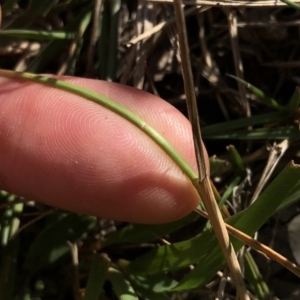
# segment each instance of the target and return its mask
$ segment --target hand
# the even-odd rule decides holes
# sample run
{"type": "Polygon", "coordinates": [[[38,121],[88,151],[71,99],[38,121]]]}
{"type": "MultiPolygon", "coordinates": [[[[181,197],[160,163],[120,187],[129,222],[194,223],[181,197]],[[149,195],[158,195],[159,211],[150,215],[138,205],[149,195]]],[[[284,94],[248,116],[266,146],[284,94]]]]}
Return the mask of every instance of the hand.
{"type": "MultiPolygon", "coordinates": [[[[169,222],[183,217],[193,210],[199,202],[199,197],[189,180],[168,156],[147,136],[133,125],[110,111],[93,102],[57,89],[37,84],[4,79],[0,79],[0,189],[67,210],[89,214],[105,218],[141,223],[158,223],[169,222]]],[[[93,90],[122,104],[137,114],[164,136],[182,155],[192,166],[196,168],[190,124],[175,108],[153,95],[122,85],[94,80],[68,77],[64,79],[72,83],[93,90]]]]}

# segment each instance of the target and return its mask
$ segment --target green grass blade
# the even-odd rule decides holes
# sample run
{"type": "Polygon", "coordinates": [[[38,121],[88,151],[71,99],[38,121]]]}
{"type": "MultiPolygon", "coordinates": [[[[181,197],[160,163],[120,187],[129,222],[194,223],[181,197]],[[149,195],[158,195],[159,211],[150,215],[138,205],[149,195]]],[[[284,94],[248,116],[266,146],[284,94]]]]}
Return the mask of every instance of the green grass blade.
{"type": "Polygon", "coordinates": [[[54,40],[58,39],[67,40],[73,39],[77,36],[74,32],[56,31],[50,31],[34,30],[14,29],[9,29],[7,30],[0,30],[0,36],[6,36],[20,38],[28,39],[41,40],[54,40]]]}
{"type": "Polygon", "coordinates": [[[234,178],[227,188],[223,194],[219,203],[218,202],[219,207],[222,207],[225,203],[226,201],[232,193],[234,188],[238,185],[241,180],[241,178],[242,177],[238,176],[234,178]]]}
{"type": "Polygon", "coordinates": [[[20,235],[9,241],[6,246],[0,249],[0,264],[1,268],[0,277],[0,296],[1,300],[8,300],[15,299],[16,294],[19,290],[19,287],[17,279],[20,279],[19,260],[21,254],[20,243],[20,235]]]}
{"type": "Polygon", "coordinates": [[[169,271],[179,270],[199,261],[210,253],[214,247],[218,248],[216,239],[212,232],[208,231],[196,237],[185,241],[168,245],[164,245],[154,249],[133,261],[128,267],[130,273],[142,275],[147,274],[154,274],[169,271]]]}
{"type": "Polygon", "coordinates": [[[148,288],[144,288],[136,285],[133,283],[132,284],[136,292],[144,298],[142,299],[151,300],[169,300],[174,299],[169,297],[163,293],[156,293],[152,291],[152,290],[148,288]]]}
{"type": "MultiPolygon", "coordinates": [[[[224,264],[224,260],[216,239],[211,231],[207,231],[190,240],[170,245],[161,246],[138,258],[128,266],[130,272],[137,274],[154,274],[167,271],[177,270],[198,262],[198,264],[181,282],[174,290],[179,291],[198,287],[208,282],[224,264]]],[[[227,219],[225,221],[246,233],[252,235],[265,223],[267,219],[275,213],[277,208],[284,200],[288,196],[290,191],[297,185],[300,178],[300,167],[290,164],[277,177],[260,196],[254,204],[245,210],[227,219]],[[283,190],[282,186],[286,187],[283,190]]],[[[233,238],[234,248],[239,249],[243,244],[233,238]]]]}
{"type": "MultiPolygon", "coordinates": [[[[118,25],[119,13],[121,6],[121,0],[111,0],[110,2],[109,0],[110,8],[110,24],[109,29],[110,27],[109,49],[108,61],[107,78],[108,81],[114,81],[116,76],[117,64],[118,39],[118,32],[119,30],[118,25]]],[[[102,46],[103,48],[103,43],[102,46]]]]}
{"type": "MultiPolygon", "coordinates": [[[[271,216],[275,213],[277,209],[284,200],[289,195],[290,191],[296,187],[300,190],[299,179],[300,181],[300,167],[296,165],[290,164],[283,170],[261,195],[254,204],[245,210],[225,220],[230,224],[249,235],[253,235],[266,221],[271,216]]],[[[203,258],[198,261],[198,265],[186,276],[174,290],[175,291],[179,291],[199,287],[212,279],[215,274],[224,264],[224,258],[222,257],[220,249],[219,250],[215,241],[211,244],[210,244],[212,251],[203,258]]],[[[242,245],[242,243],[233,238],[232,241],[236,250],[239,250],[242,245]]],[[[202,238],[202,243],[206,243],[206,238],[202,238]]],[[[207,233],[206,231],[202,236],[206,237],[207,233]]]]}
{"type": "Polygon", "coordinates": [[[65,74],[68,75],[74,75],[76,67],[76,64],[81,52],[82,47],[84,43],[84,35],[91,21],[91,19],[92,14],[88,13],[84,15],[84,17],[80,20],[78,28],[78,32],[75,42],[74,40],[75,45],[75,49],[74,53],[69,62],[65,74]]]}
{"type": "Polygon", "coordinates": [[[118,298],[122,300],[138,300],[138,299],[134,290],[130,283],[126,280],[121,272],[115,269],[110,268],[109,273],[109,278],[112,284],[114,290],[118,298]]]}
{"type": "Polygon", "coordinates": [[[209,158],[210,164],[210,173],[211,175],[215,175],[220,168],[224,166],[229,162],[223,159],[221,159],[216,156],[213,156],[209,158]]]}
{"type": "Polygon", "coordinates": [[[285,109],[290,115],[294,114],[297,110],[300,104],[300,88],[298,87],[296,87],[294,92],[288,103],[285,108],[285,109]]]}
{"type": "Polygon", "coordinates": [[[137,275],[137,276],[129,274],[129,278],[135,291],[141,295],[146,299],[153,300],[151,299],[160,300],[166,300],[171,299],[163,293],[170,290],[178,284],[178,282],[164,274],[156,274],[153,276],[142,276],[137,275]]]}
{"type": "Polygon", "coordinates": [[[94,254],[93,260],[91,265],[91,269],[88,280],[87,285],[85,290],[85,294],[83,300],[98,300],[102,290],[105,280],[109,265],[108,261],[105,258],[98,254],[94,254]]]}
{"type": "MultiPolygon", "coordinates": [[[[42,71],[45,66],[56,56],[61,52],[63,48],[70,44],[70,40],[54,40],[49,43],[41,52],[40,54],[31,61],[26,71],[33,72],[37,72],[42,71]]],[[[64,28],[66,32],[76,32],[76,37],[78,34],[81,23],[88,18],[91,18],[92,10],[92,6],[88,5],[86,9],[82,12],[64,28]]]]}
{"type": "Polygon", "coordinates": [[[246,174],[246,169],[243,162],[242,158],[237,150],[233,145],[226,146],[229,153],[230,162],[234,172],[238,175],[245,176],[246,174]]]}
{"type": "Polygon", "coordinates": [[[100,17],[98,26],[99,28],[99,37],[97,43],[97,54],[99,62],[99,66],[98,70],[99,78],[100,79],[106,80],[108,75],[108,68],[109,47],[107,47],[107,42],[109,39],[109,34],[110,12],[110,6],[108,2],[109,1],[105,1],[102,6],[102,12],[100,17]]]}
{"type": "Polygon", "coordinates": [[[255,296],[260,300],[271,299],[271,294],[269,289],[261,274],[260,273],[259,269],[255,262],[255,261],[252,256],[251,253],[247,252],[245,254],[245,277],[249,284],[250,284],[252,291],[254,291],[255,296]]]}
{"type": "Polygon", "coordinates": [[[242,140],[259,140],[282,139],[300,139],[300,134],[299,129],[295,126],[291,126],[287,127],[283,127],[265,128],[255,130],[247,131],[238,131],[226,133],[214,134],[203,134],[203,139],[223,139],[227,140],[228,139],[233,140],[231,139],[242,140]]]}
{"type": "MultiPolygon", "coordinates": [[[[184,291],[200,287],[204,285],[210,281],[214,277],[218,270],[225,266],[225,260],[218,246],[217,241],[214,237],[213,239],[208,241],[212,247],[208,253],[201,259],[191,272],[186,275],[183,279],[176,287],[171,290],[174,291],[184,291]]],[[[205,242],[206,238],[203,238],[202,242],[205,242]]]]}
{"type": "Polygon", "coordinates": [[[253,204],[245,210],[233,216],[232,218],[235,224],[239,229],[248,234],[252,235],[276,212],[278,207],[289,197],[291,191],[300,188],[299,182],[300,178],[300,166],[290,163],[281,172],[263,192],[253,204]]]}
{"type": "Polygon", "coordinates": [[[241,83],[245,86],[255,95],[262,100],[262,102],[272,108],[280,111],[284,110],[284,107],[279,104],[276,100],[265,95],[265,93],[261,90],[257,88],[249,83],[237,77],[232,75],[227,75],[230,77],[241,83]]]}
{"type": "Polygon", "coordinates": [[[177,221],[171,223],[155,225],[130,224],[123,228],[109,235],[107,239],[104,242],[103,246],[105,247],[113,244],[126,243],[142,243],[151,241],[156,240],[165,236],[166,235],[171,233],[196,220],[199,216],[195,213],[191,213],[191,214],[177,221]]]}
{"type": "Polygon", "coordinates": [[[149,290],[156,294],[165,292],[170,290],[175,287],[178,283],[179,282],[175,280],[164,274],[146,275],[148,276],[138,275],[133,275],[129,274],[129,278],[133,285],[134,285],[146,290],[149,290]]]}
{"type": "Polygon", "coordinates": [[[284,113],[275,112],[277,113],[271,113],[258,115],[250,117],[229,121],[223,123],[219,123],[214,125],[207,126],[202,128],[203,135],[205,135],[207,139],[208,138],[212,135],[220,134],[221,133],[225,133],[229,131],[231,132],[238,129],[245,128],[252,126],[261,125],[261,124],[265,125],[270,124],[277,123],[286,119],[287,115],[284,113]]]}
{"type": "Polygon", "coordinates": [[[25,258],[24,267],[32,274],[44,267],[50,266],[63,256],[70,252],[69,248],[67,245],[67,241],[73,242],[82,237],[95,226],[96,218],[93,217],[75,214],[70,214],[63,217],[55,222],[50,223],[45,229],[41,230],[39,234],[32,244],[25,258]]]}
{"type": "Polygon", "coordinates": [[[282,2],[293,8],[298,10],[300,9],[300,5],[295,3],[296,2],[294,2],[290,0],[279,0],[282,2]]]}
{"type": "Polygon", "coordinates": [[[9,28],[24,28],[25,26],[29,26],[35,20],[40,16],[45,17],[49,12],[58,2],[58,0],[42,0],[44,1],[36,0],[32,0],[26,12],[24,12],[21,16],[14,20],[13,21],[8,27],[9,28]]]}
{"type": "Polygon", "coordinates": [[[20,253],[20,237],[18,236],[11,240],[12,235],[19,229],[20,221],[18,216],[23,210],[24,203],[13,204],[17,197],[15,195],[9,194],[1,190],[0,203],[4,203],[11,204],[4,209],[5,210],[0,211],[0,235],[1,239],[0,248],[0,288],[1,294],[0,298],[6,300],[14,299],[17,284],[16,279],[19,277],[18,272],[18,260],[20,253]]]}
{"type": "Polygon", "coordinates": [[[11,237],[13,232],[12,225],[13,220],[15,216],[14,206],[13,202],[15,201],[16,197],[16,196],[12,194],[8,194],[3,197],[4,198],[1,197],[8,206],[1,213],[0,220],[0,224],[1,232],[0,230],[1,238],[0,245],[5,247],[8,243],[10,238],[11,237]]]}
{"type": "Polygon", "coordinates": [[[294,203],[299,202],[300,198],[300,180],[299,182],[290,192],[288,196],[284,199],[277,209],[276,212],[278,212],[283,209],[294,203]]]}

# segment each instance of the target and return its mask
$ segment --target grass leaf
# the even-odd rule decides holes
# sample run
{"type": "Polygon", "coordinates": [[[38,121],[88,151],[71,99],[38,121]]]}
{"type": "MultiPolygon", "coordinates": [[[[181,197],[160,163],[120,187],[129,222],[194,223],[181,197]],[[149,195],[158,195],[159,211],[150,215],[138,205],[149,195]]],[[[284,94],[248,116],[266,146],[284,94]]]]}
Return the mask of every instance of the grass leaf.
{"type": "Polygon", "coordinates": [[[48,13],[59,1],[57,0],[42,0],[44,1],[36,0],[32,0],[26,12],[25,12],[20,16],[13,21],[7,28],[24,28],[25,26],[29,26],[37,17],[41,16],[45,17],[48,13]]]}
{"type": "Polygon", "coordinates": [[[78,239],[83,237],[88,231],[92,229],[95,225],[96,218],[89,216],[74,214],[70,214],[49,225],[49,226],[42,230],[32,244],[26,256],[24,265],[27,270],[33,273],[42,268],[51,265],[70,251],[66,241],[74,242],[78,239]]]}
{"type": "Polygon", "coordinates": [[[250,252],[246,252],[245,255],[245,276],[256,296],[259,300],[271,299],[271,294],[268,287],[263,278],[250,252]]]}
{"type": "Polygon", "coordinates": [[[300,134],[299,129],[295,126],[289,126],[287,127],[263,128],[255,130],[247,131],[238,131],[225,133],[209,134],[203,134],[204,139],[217,139],[230,140],[234,139],[239,140],[265,140],[276,139],[280,140],[285,139],[300,139],[300,134]]]}
{"type": "Polygon", "coordinates": [[[6,36],[20,38],[26,39],[43,40],[53,40],[57,39],[68,40],[73,39],[77,36],[74,32],[56,31],[50,31],[34,30],[14,29],[9,29],[7,30],[0,30],[0,36],[6,36]]]}
{"type": "Polygon", "coordinates": [[[294,1],[288,0],[279,0],[282,2],[295,9],[300,10],[300,5],[295,3],[294,1]]]}
{"type": "MultiPolygon", "coordinates": [[[[56,41],[51,41],[41,52],[40,54],[31,61],[27,69],[27,71],[34,72],[41,72],[41,71],[49,62],[52,58],[58,55],[61,51],[61,49],[70,44],[70,40],[54,40],[56,41]]],[[[67,32],[73,32],[75,31],[78,35],[78,31],[83,21],[84,21],[88,18],[91,18],[91,7],[90,5],[82,12],[64,28],[66,33],[67,32]]]]}
{"type": "Polygon", "coordinates": [[[232,75],[227,75],[230,77],[241,83],[245,86],[264,103],[270,107],[277,110],[281,111],[285,108],[279,104],[276,100],[265,95],[265,93],[261,90],[252,85],[244,80],[232,75]]]}
{"type": "Polygon", "coordinates": [[[99,299],[104,283],[108,269],[109,265],[108,261],[105,258],[98,254],[94,254],[94,255],[89,276],[87,283],[83,300],[95,300],[99,299]]]}
{"type": "Polygon", "coordinates": [[[109,272],[109,277],[111,281],[114,290],[119,299],[124,300],[136,300],[138,299],[134,290],[130,283],[126,280],[121,272],[115,269],[110,269],[109,272]]]}
{"type": "Polygon", "coordinates": [[[125,243],[140,243],[152,241],[162,237],[196,220],[199,216],[195,213],[192,213],[186,217],[174,222],[165,224],[155,225],[130,224],[114,233],[109,235],[107,239],[104,242],[104,247],[108,246],[112,244],[125,243]]]}
{"type": "MultiPolygon", "coordinates": [[[[206,231],[196,237],[186,241],[169,245],[161,246],[138,258],[129,265],[129,272],[137,274],[154,274],[167,271],[177,270],[198,262],[198,264],[179,284],[174,290],[179,291],[198,287],[208,282],[224,264],[224,259],[218,245],[215,237],[211,231],[206,231]]],[[[276,178],[259,197],[253,205],[241,212],[227,219],[226,222],[252,236],[266,221],[270,217],[275,213],[277,208],[289,194],[292,189],[296,186],[300,189],[298,182],[300,179],[300,166],[289,164],[276,178]],[[283,190],[282,186],[286,187],[283,190]]],[[[238,241],[233,239],[234,246],[237,250],[243,245],[238,241]]]]}
{"type": "Polygon", "coordinates": [[[263,124],[264,125],[272,124],[280,122],[286,119],[287,117],[288,116],[284,113],[276,112],[277,113],[272,113],[262,114],[250,117],[237,119],[238,120],[233,120],[222,123],[218,123],[210,126],[203,127],[202,131],[206,138],[210,138],[211,135],[217,135],[221,133],[225,133],[229,131],[232,132],[235,130],[263,124]]]}

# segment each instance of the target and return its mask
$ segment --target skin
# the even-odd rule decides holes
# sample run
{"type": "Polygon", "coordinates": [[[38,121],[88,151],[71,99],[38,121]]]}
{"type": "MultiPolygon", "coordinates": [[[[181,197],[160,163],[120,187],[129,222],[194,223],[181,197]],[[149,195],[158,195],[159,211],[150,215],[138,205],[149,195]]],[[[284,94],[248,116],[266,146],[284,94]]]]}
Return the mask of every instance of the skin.
{"type": "MultiPolygon", "coordinates": [[[[148,137],[127,121],[97,104],[66,92],[37,84],[0,78],[0,188],[7,191],[56,207],[71,211],[84,213],[116,220],[143,223],[161,223],[173,221],[183,217],[192,211],[199,204],[199,197],[189,180],[167,155],[148,137]]],[[[165,101],[152,95],[123,85],[95,80],[68,77],[63,79],[80,86],[93,90],[118,102],[137,114],[164,136],[181,154],[195,170],[196,167],[190,124],[184,116],[165,101]]]]}

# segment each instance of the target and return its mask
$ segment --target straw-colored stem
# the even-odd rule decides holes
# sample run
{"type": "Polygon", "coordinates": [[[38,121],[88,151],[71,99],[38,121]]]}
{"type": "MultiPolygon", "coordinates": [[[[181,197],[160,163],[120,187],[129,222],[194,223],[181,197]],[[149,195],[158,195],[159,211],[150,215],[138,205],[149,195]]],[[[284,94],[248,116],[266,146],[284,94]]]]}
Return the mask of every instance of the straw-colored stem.
{"type": "Polygon", "coordinates": [[[199,176],[199,181],[196,187],[201,199],[202,199],[222,251],[225,258],[237,291],[237,294],[240,300],[246,300],[250,299],[244,282],[243,277],[237,258],[236,254],[230,241],[228,233],[223,219],[217,203],[215,200],[213,192],[210,184],[208,167],[205,163],[204,158],[204,148],[201,135],[200,124],[199,118],[191,65],[190,60],[186,25],[182,5],[182,0],[174,0],[174,8],[176,20],[179,41],[182,70],[183,75],[186,98],[188,114],[192,127],[193,136],[199,176]]]}
{"type": "MultiPolygon", "coordinates": [[[[226,223],[225,224],[227,229],[230,234],[250,247],[261,254],[262,254],[268,258],[273,260],[277,262],[300,278],[300,267],[269,247],[251,237],[243,232],[232,226],[226,223]]],[[[196,209],[198,210],[195,210],[198,214],[208,219],[208,215],[206,212],[196,209]]]]}

